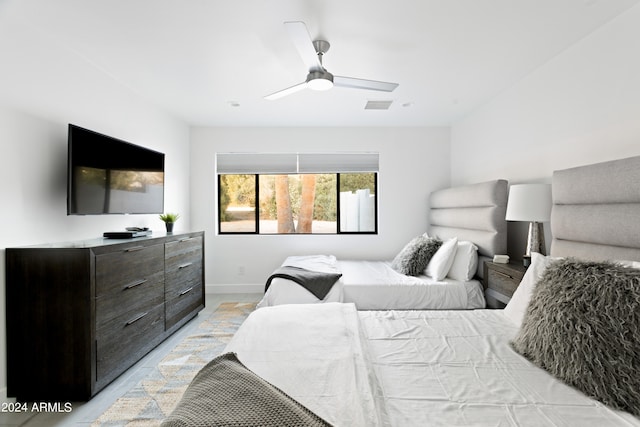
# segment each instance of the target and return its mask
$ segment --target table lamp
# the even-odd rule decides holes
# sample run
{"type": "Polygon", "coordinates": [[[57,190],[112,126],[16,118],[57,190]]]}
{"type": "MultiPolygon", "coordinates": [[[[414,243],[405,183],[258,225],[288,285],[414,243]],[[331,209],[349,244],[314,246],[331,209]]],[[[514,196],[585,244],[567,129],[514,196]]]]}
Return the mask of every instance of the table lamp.
{"type": "Polygon", "coordinates": [[[550,220],[552,202],[551,195],[551,184],[520,184],[510,186],[509,194],[506,212],[506,221],[526,221],[530,223],[529,227],[526,250],[523,259],[524,266],[529,266],[532,251],[546,255],[543,222],[550,220]]]}

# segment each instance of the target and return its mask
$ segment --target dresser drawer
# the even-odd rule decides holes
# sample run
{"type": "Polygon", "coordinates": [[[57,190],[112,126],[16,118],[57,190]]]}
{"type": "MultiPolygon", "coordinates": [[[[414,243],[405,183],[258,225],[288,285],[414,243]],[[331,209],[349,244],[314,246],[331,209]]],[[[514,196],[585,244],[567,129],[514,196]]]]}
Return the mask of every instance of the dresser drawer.
{"type": "Polygon", "coordinates": [[[516,263],[512,262],[507,264],[495,263],[488,261],[484,265],[484,277],[486,288],[485,295],[487,298],[487,308],[503,308],[510,300],[513,294],[519,285],[527,269],[520,263],[516,263]]]}
{"type": "Polygon", "coordinates": [[[195,237],[187,238],[181,240],[165,243],[165,270],[175,270],[185,263],[191,262],[202,258],[203,244],[203,239],[200,235],[195,237]]]}
{"type": "Polygon", "coordinates": [[[160,304],[164,301],[164,282],[162,274],[154,274],[154,275],[119,289],[121,290],[103,294],[96,299],[96,328],[99,329],[112,320],[125,314],[134,311],[144,312],[160,304]]]}
{"type": "Polygon", "coordinates": [[[188,289],[194,287],[201,287],[203,282],[203,241],[202,237],[195,237],[165,244],[165,289],[167,296],[167,300],[177,297],[188,289]]]}
{"type": "Polygon", "coordinates": [[[164,273],[164,244],[147,246],[129,247],[125,249],[96,256],[96,297],[100,297],[105,294],[112,293],[118,294],[128,287],[136,287],[143,281],[154,281],[161,280],[164,273]]]}
{"type": "Polygon", "coordinates": [[[108,383],[120,374],[158,344],[163,339],[164,325],[164,303],[152,307],[149,311],[134,311],[126,313],[114,319],[96,331],[96,357],[96,383],[101,386],[108,383]]]}
{"type": "Polygon", "coordinates": [[[520,280],[513,276],[506,273],[490,269],[488,273],[488,287],[505,296],[511,297],[519,284],[520,280]]]}
{"type": "Polygon", "coordinates": [[[165,315],[166,329],[168,330],[192,312],[197,311],[204,307],[204,302],[202,288],[201,286],[194,286],[186,289],[172,299],[166,299],[165,308],[165,315]]]}

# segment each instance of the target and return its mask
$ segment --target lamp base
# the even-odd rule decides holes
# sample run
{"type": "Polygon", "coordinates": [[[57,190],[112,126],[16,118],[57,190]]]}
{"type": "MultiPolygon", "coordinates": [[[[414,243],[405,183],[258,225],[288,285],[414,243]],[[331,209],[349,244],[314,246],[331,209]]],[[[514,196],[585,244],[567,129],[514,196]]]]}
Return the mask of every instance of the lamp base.
{"type": "Polygon", "coordinates": [[[529,227],[526,252],[525,251],[525,256],[530,258],[532,253],[536,252],[546,256],[546,248],[544,236],[543,223],[541,222],[530,222],[529,227]]]}

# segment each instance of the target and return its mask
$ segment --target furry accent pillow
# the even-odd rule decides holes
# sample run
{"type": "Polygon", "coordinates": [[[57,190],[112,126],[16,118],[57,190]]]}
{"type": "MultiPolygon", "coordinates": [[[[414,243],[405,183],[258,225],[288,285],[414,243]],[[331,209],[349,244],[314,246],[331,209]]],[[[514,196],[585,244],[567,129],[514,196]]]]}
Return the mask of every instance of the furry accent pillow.
{"type": "Polygon", "coordinates": [[[421,235],[411,240],[392,261],[391,267],[400,273],[406,275],[417,276],[423,273],[430,260],[442,244],[441,240],[437,238],[432,238],[425,235],[421,235]]]}
{"type": "Polygon", "coordinates": [[[586,394],[612,407],[640,417],[640,270],[608,262],[592,262],[564,259],[550,265],[537,284],[520,331],[512,343],[513,348],[535,364],[547,370],[553,375],[586,394]]]}

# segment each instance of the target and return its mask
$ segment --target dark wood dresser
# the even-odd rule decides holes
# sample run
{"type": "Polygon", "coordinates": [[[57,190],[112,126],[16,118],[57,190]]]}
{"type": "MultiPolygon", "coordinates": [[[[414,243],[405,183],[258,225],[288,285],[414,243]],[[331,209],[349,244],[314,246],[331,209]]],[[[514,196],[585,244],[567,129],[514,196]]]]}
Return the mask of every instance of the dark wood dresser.
{"type": "Polygon", "coordinates": [[[83,401],[88,400],[204,308],[204,232],[195,232],[129,239],[102,239],[6,249],[7,361],[8,395],[22,401],[52,400],[57,401],[83,401]]]}

